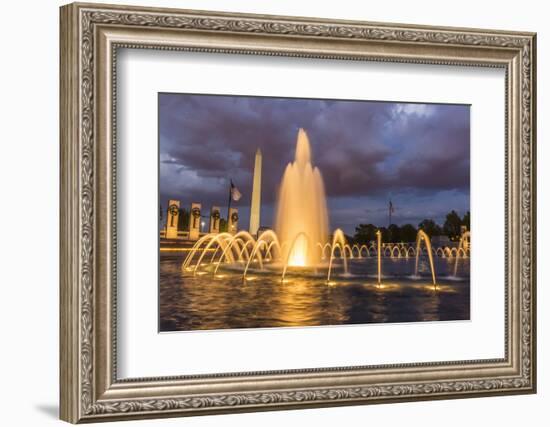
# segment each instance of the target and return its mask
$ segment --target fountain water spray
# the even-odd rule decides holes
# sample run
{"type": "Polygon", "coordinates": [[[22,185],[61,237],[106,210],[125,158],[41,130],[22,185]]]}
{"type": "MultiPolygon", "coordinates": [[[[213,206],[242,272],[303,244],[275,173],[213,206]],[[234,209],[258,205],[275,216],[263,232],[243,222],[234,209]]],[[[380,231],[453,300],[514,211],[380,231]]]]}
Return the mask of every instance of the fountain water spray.
{"type": "Polygon", "coordinates": [[[376,230],[377,242],[377,262],[378,282],[378,287],[380,287],[381,283],[381,234],[380,230],[376,230]]]}
{"type": "Polygon", "coordinates": [[[283,259],[287,260],[288,266],[312,266],[317,264],[320,260],[319,252],[316,247],[317,243],[326,244],[328,233],[328,217],[323,179],[318,168],[312,165],[309,139],[304,129],[300,129],[298,133],[294,162],[287,165],[281,183],[275,223],[275,230],[280,242],[289,242],[283,249],[283,259]]]}
{"type": "MultiPolygon", "coordinates": [[[[419,230],[416,240],[416,251],[401,244],[382,246],[382,235],[379,229],[376,233],[376,242],[371,242],[370,246],[354,244],[350,247],[342,230],[336,228],[329,243],[328,238],[329,223],[323,179],[319,169],[312,165],[310,144],[306,132],[300,128],[297,138],[294,162],[288,164],[281,180],[274,230],[266,230],[258,236],[253,236],[247,231],[240,231],[235,234],[227,233],[210,233],[198,239],[182,264],[182,271],[197,274],[207,274],[199,270],[208,252],[213,251],[208,263],[215,278],[222,264],[242,265],[242,280],[251,280],[247,275],[252,263],[257,263],[259,270],[264,270],[265,264],[269,262],[268,269],[281,271],[281,281],[286,277],[289,267],[313,267],[316,271],[320,266],[327,267],[327,283],[332,277],[335,257],[339,256],[342,260],[344,274],[348,274],[348,260],[359,259],[373,255],[372,251],[376,251],[377,259],[377,285],[381,288],[382,270],[382,255],[396,258],[416,256],[415,275],[418,275],[418,268],[421,242],[424,241],[429,260],[433,286],[437,288],[432,249],[430,239],[424,231],[419,230]]],[[[456,253],[455,276],[459,255],[466,256],[468,232],[463,235],[456,253]]],[[[456,252],[448,251],[447,256],[451,256],[456,252]]],[[[441,256],[447,255],[440,247],[441,256]]]]}
{"type": "Polygon", "coordinates": [[[418,274],[418,269],[420,250],[420,244],[422,240],[424,241],[429,260],[432,277],[432,281],[435,289],[437,289],[436,278],[434,267],[433,257],[431,243],[429,236],[422,230],[419,230],[417,234],[416,243],[416,257],[415,272],[415,276],[419,275],[418,274]]]}
{"type": "Polygon", "coordinates": [[[272,258],[271,250],[274,246],[277,250],[280,257],[281,253],[281,246],[279,242],[276,234],[271,230],[267,230],[260,235],[254,246],[243,273],[243,279],[246,279],[246,275],[249,268],[251,262],[255,256],[261,257],[261,252],[262,248],[265,248],[264,256],[264,260],[271,260],[272,258]]]}
{"type": "Polygon", "coordinates": [[[455,278],[457,276],[458,262],[462,250],[462,254],[465,258],[469,249],[470,232],[466,230],[461,236],[458,247],[456,255],[454,270],[454,274],[455,278]]]}
{"type": "Polygon", "coordinates": [[[337,248],[340,250],[341,258],[343,259],[344,269],[344,273],[348,274],[347,257],[345,249],[346,243],[345,235],[341,229],[337,229],[334,233],[333,239],[332,241],[330,257],[327,278],[327,282],[331,281],[330,280],[331,273],[334,256],[334,253],[337,248]]]}

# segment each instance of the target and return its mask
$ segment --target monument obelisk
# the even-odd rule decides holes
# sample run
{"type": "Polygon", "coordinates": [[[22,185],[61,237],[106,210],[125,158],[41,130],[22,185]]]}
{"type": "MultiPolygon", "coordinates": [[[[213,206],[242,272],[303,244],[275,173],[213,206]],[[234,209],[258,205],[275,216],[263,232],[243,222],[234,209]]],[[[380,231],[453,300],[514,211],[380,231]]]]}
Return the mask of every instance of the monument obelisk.
{"type": "Polygon", "coordinates": [[[261,186],[262,164],[262,155],[259,147],[256,152],[255,158],[254,171],[251,204],[250,217],[249,234],[256,235],[260,226],[260,216],[261,194],[261,186]]]}

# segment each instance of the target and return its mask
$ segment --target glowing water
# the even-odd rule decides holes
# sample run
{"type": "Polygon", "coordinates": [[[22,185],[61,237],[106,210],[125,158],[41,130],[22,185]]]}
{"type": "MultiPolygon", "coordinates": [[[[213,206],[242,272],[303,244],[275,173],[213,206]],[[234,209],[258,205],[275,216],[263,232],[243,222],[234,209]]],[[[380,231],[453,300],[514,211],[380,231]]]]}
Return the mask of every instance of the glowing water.
{"type": "Polygon", "coordinates": [[[454,275],[456,278],[457,274],[458,266],[458,261],[461,254],[464,258],[465,257],[469,250],[470,233],[471,232],[467,231],[462,234],[462,235],[459,242],[457,253],[455,261],[454,271],[454,275]]]}
{"type": "Polygon", "coordinates": [[[423,230],[419,230],[417,234],[416,245],[416,255],[415,272],[415,276],[419,275],[418,274],[418,268],[420,252],[420,244],[423,239],[426,247],[426,251],[428,255],[431,272],[432,277],[432,281],[435,289],[437,289],[436,278],[433,259],[433,255],[432,251],[431,242],[429,237],[423,230]]]}
{"type": "Polygon", "coordinates": [[[337,229],[334,233],[332,244],[327,277],[327,282],[330,281],[331,274],[334,255],[335,250],[338,248],[340,252],[344,267],[344,273],[348,273],[347,259],[346,250],[346,239],[344,234],[341,229],[337,229]]]}
{"type": "Polygon", "coordinates": [[[380,230],[376,230],[377,242],[377,264],[378,282],[378,286],[380,286],[381,282],[381,234],[380,230]]]}
{"type": "Polygon", "coordinates": [[[275,225],[275,229],[283,250],[282,258],[288,261],[288,266],[310,266],[315,265],[322,259],[316,244],[324,245],[327,241],[328,231],[328,218],[323,180],[319,169],[311,164],[311,152],[308,137],[304,129],[299,129],[294,162],[287,165],[281,183],[275,225]]]}
{"type": "Polygon", "coordinates": [[[192,247],[182,265],[182,271],[198,275],[206,274],[208,267],[214,277],[221,278],[227,274],[217,274],[222,264],[229,264],[233,267],[242,265],[242,278],[247,281],[255,281],[256,277],[247,276],[253,263],[254,271],[263,270],[268,262],[267,272],[272,272],[280,269],[282,282],[289,268],[313,266],[316,276],[318,268],[327,268],[327,283],[330,284],[335,258],[340,257],[344,272],[344,276],[348,276],[348,264],[354,260],[373,256],[375,251],[377,259],[377,280],[378,288],[385,288],[388,284],[382,284],[382,257],[398,258],[416,256],[415,276],[418,276],[418,267],[422,240],[425,245],[430,267],[433,286],[437,291],[436,276],[433,258],[434,254],[443,258],[455,256],[455,277],[459,257],[469,257],[469,232],[463,235],[458,248],[442,248],[432,249],[429,237],[421,230],[417,233],[416,248],[402,244],[382,243],[382,236],[379,229],[376,234],[376,241],[366,245],[349,245],[341,228],[333,231],[332,242],[328,241],[328,217],[323,180],[320,171],[312,165],[310,145],[306,132],[301,128],[298,133],[294,162],[287,165],[281,181],[274,231],[268,230],[255,237],[246,231],[240,231],[235,234],[227,233],[210,233],[200,238],[192,247]],[[209,262],[204,258],[212,252],[209,262]]]}

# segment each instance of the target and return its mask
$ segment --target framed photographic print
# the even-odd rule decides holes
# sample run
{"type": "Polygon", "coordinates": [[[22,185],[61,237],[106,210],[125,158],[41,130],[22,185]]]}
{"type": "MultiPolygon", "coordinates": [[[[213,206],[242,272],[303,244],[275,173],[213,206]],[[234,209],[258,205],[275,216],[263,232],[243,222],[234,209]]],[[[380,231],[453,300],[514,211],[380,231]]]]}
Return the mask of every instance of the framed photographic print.
{"type": "Polygon", "coordinates": [[[449,28],[74,3],[61,8],[61,418],[74,423],[81,422],[528,393],[536,391],[535,218],[535,33],[449,28]]]}

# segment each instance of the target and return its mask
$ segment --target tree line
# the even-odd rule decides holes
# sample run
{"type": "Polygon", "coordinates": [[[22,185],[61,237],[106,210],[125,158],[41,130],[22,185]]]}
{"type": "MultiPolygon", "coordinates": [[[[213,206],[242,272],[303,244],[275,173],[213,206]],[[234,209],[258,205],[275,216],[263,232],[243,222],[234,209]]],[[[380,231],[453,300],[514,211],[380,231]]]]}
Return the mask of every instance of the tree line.
{"type": "Polygon", "coordinates": [[[452,242],[460,239],[462,226],[465,226],[469,231],[470,227],[470,214],[469,210],[462,218],[453,210],[446,215],[445,223],[441,226],[432,219],[425,219],[420,222],[416,228],[413,224],[406,224],[399,226],[393,223],[387,227],[377,227],[372,224],[360,224],[355,230],[355,234],[352,239],[356,244],[367,244],[372,241],[376,240],[376,231],[380,229],[383,242],[389,242],[393,243],[404,242],[411,242],[415,241],[418,230],[422,230],[431,238],[434,236],[447,236],[452,242]]]}
{"type": "MultiPolygon", "coordinates": [[[[421,229],[431,238],[434,236],[448,236],[451,241],[456,241],[460,239],[461,233],[461,227],[465,226],[469,231],[470,227],[470,214],[469,210],[462,218],[453,210],[446,215],[445,223],[441,226],[432,219],[425,219],[420,222],[417,227],[411,224],[405,224],[401,226],[394,224],[389,225],[389,227],[377,227],[372,224],[360,224],[356,227],[354,236],[346,236],[348,241],[359,244],[365,244],[376,240],[376,231],[380,230],[382,234],[382,238],[383,242],[397,243],[400,242],[411,242],[415,241],[418,230],[421,229]]],[[[180,207],[178,219],[178,230],[188,230],[190,214],[188,210],[180,207]]],[[[227,232],[227,222],[225,218],[220,218],[220,232],[227,232]]],[[[160,218],[161,222],[163,218],[162,206],[160,209],[160,218]]]]}

